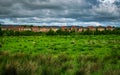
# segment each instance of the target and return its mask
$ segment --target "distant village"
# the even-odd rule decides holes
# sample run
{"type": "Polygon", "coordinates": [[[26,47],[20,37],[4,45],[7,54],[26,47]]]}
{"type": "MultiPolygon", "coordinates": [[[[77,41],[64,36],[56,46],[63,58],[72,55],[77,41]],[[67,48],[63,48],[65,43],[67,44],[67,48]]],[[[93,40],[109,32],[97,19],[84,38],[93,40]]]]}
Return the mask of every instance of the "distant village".
{"type": "Polygon", "coordinates": [[[63,31],[69,31],[82,32],[89,30],[92,31],[97,31],[95,30],[101,31],[108,30],[113,31],[115,28],[111,26],[104,27],[102,26],[96,26],[98,27],[94,26],[89,26],[85,27],[81,26],[31,26],[23,25],[19,26],[11,25],[4,25],[0,27],[2,28],[1,29],[2,31],[7,30],[20,31],[20,32],[23,31],[27,31],[40,32],[47,32],[51,30],[53,30],[55,32],[60,29],[63,31]]]}

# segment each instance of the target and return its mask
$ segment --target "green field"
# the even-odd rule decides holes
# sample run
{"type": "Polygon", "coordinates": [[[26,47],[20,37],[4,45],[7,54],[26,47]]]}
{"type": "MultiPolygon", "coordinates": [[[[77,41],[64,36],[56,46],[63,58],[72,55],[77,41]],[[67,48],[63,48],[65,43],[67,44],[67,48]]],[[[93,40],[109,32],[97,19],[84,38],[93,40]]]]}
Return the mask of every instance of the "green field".
{"type": "Polygon", "coordinates": [[[67,36],[59,36],[55,35],[57,36],[4,36],[0,37],[0,75],[120,75],[120,36],[118,35],[79,35],[73,36],[75,35],[67,36]]]}

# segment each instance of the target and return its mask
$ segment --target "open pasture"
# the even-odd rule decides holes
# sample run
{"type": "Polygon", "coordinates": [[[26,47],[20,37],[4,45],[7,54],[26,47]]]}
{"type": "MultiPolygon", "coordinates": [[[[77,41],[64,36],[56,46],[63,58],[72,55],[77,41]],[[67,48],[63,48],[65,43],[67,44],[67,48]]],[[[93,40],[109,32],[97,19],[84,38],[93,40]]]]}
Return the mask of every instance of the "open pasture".
{"type": "Polygon", "coordinates": [[[8,75],[7,72],[10,75],[120,75],[120,36],[116,35],[78,35],[74,36],[70,35],[72,36],[6,36],[0,37],[0,75],[8,75]]]}

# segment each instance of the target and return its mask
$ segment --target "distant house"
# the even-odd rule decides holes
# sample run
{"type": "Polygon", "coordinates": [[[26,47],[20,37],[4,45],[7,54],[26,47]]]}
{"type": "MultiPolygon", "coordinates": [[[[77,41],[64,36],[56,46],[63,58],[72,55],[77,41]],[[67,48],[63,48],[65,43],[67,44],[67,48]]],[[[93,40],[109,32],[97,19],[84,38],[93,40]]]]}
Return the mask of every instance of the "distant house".
{"type": "Polygon", "coordinates": [[[40,28],[38,26],[34,26],[30,29],[34,32],[40,32],[40,28]]]}
{"type": "Polygon", "coordinates": [[[55,32],[59,29],[55,27],[53,27],[49,28],[55,32]]]}
{"type": "Polygon", "coordinates": [[[17,28],[16,26],[14,30],[17,31],[24,31],[24,27],[22,26],[17,26],[17,28]]]}
{"type": "Polygon", "coordinates": [[[92,26],[84,27],[80,26],[79,28],[76,26],[67,26],[69,27],[65,26],[61,26],[59,29],[59,27],[51,26],[52,27],[46,26],[39,27],[37,26],[19,26],[9,25],[7,26],[1,26],[1,30],[7,30],[20,31],[27,31],[40,32],[48,32],[50,29],[56,32],[57,30],[61,29],[63,31],[67,31],[71,32],[69,31],[81,32],[88,31],[86,30],[94,31],[99,30],[97,31],[111,30],[111,31],[114,30],[114,27],[109,26],[105,27],[100,26],[96,27],[92,26]]]}
{"type": "Polygon", "coordinates": [[[83,32],[88,30],[88,28],[84,27],[83,28],[83,32]]]}
{"type": "Polygon", "coordinates": [[[68,31],[69,29],[65,26],[61,26],[61,30],[64,31],[68,31]]]}
{"type": "Polygon", "coordinates": [[[72,31],[76,31],[75,32],[77,31],[77,26],[73,26],[69,29],[72,31]]]}
{"type": "Polygon", "coordinates": [[[88,30],[92,31],[96,31],[96,28],[93,26],[88,26],[88,28],[87,26],[88,30]]]}
{"type": "Polygon", "coordinates": [[[110,31],[114,30],[114,28],[110,26],[108,26],[107,25],[106,30],[112,30],[110,31]]]}
{"type": "Polygon", "coordinates": [[[29,31],[27,30],[31,31],[31,28],[30,27],[18,26],[13,29],[16,31],[29,31]]]}
{"type": "Polygon", "coordinates": [[[81,25],[78,29],[78,32],[82,32],[83,31],[83,27],[81,25]]]}
{"type": "Polygon", "coordinates": [[[105,29],[105,27],[100,26],[96,29],[99,31],[104,31],[105,29]]]}
{"type": "Polygon", "coordinates": [[[3,27],[2,25],[1,29],[2,31],[7,30],[9,29],[7,27],[3,27]]]}
{"type": "Polygon", "coordinates": [[[24,27],[24,31],[31,31],[31,28],[29,27],[24,27]]]}
{"type": "Polygon", "coordinates": [[[51,29],[50,28],[44,27],[40,27],[40,32],[47,32],[51,29]]]}
{"type": "Polygon", "coordinates": [[[15,28],[15,27],[11,25],[7,26],[3,26],[2,25],[1,30],[13,30],[14,32],[15,28]]]}
{"type": "Polygon", "coordinates": [[[9,25],[7,29],[10,30],[14,30],[16,28],[14,26],[10,25],[10,27],[9,25]]]}
{"type": "Polygon", "coordinates": [[[20,26],[18,26],[14,28],[14,31],[19,31],[20,26]]]}

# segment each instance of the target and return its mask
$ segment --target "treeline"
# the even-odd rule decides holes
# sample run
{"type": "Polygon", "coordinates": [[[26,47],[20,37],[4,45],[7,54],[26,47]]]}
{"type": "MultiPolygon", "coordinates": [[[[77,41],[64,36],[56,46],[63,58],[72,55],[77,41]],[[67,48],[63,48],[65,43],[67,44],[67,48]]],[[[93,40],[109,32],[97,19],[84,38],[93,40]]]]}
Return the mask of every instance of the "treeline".
{"type": "Polygon", "coordinates": [[[113,34],[116,35],[120,35],[120,28],[115,28],[112,32],[111,30],[97,31],[99,30],[93,31],[88,30],[83,32],[70,31],[70,32],[66,30],[67,31],[63,31],[60,29],[55,32],[52,30],[51,30],[47,32],[37,32],[27,31],[23,31],[19,32],[19,31],[8,30],[2,31],[0,28],[0,35],[3,36],[33,36],[31,35],[35,36],[46,35],[109,35],[113,34]]]}

